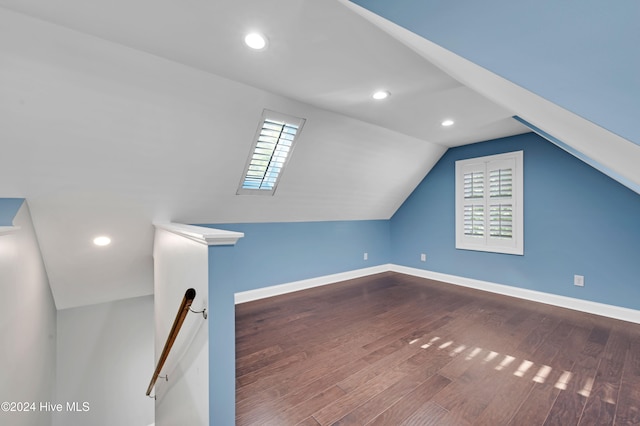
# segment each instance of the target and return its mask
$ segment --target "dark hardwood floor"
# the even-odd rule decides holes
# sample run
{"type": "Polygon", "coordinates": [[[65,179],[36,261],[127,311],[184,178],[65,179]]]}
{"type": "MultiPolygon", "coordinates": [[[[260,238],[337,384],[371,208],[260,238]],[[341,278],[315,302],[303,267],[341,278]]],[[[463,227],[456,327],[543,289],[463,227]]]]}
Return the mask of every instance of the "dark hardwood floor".
{"type": "Polygon", "coordinates": [[[385,273],[373,276],[238,305],[236,309],[236,401],[238,425],[561,425],[617,425],[640,424],[640,325],[634,324],[394,273],[385,273]]]}

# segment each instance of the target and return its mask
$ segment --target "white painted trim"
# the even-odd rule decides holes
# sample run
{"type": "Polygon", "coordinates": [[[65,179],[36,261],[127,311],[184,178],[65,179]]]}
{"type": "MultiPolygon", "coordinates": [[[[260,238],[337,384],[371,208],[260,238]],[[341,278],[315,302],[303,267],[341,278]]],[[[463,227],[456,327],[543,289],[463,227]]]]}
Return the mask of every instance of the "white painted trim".
{"type": "Polygon", "coordinates": [[[316,287],[332,284],[343,281],[389,271],[391,265],[385,264],[376,266],[334,274],[277,285],[242,292],[234,293],[235,304],[238,304],[261,299],[316,287]]]}
{"type": "Polygon", "coordinates": [[[626,321],[640,324],[640,311],[632,309],[620,307],[579,299],[510,286],[426,270],[391,264],[390,269],[391,271],[439,281],[446,283],[462,286],[532,301],[589,313],[626,321]]]}
{"type": "Polygon", "coordinates": [[[10,234],[18,231],[21,228],[18,226],[0,226],[0,236],[10,234]]]}
{"type": "Polygon", "coordinates": [[[244,237],[244,233],[231,231],[221,230],[212,228],[174,223],[168,223],[166,224],[154,224],[156,229],[162,229],[187,238],[192,240],[209,246],[226,245],[234,245],[237,243],[238,239],[244,237]]]}

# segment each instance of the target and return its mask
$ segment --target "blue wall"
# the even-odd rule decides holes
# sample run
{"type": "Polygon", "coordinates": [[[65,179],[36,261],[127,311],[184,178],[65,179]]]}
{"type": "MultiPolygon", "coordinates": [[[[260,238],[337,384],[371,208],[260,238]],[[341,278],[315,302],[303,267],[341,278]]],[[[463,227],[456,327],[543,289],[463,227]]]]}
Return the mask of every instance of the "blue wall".
{"type": "Polygon", "coordinates": [[[236,266],[240,260],[234,246],[209,246],[209,315],[208,319],[209,331],[209,408],[210,426],[223,426],[235,424],[235,318],[234,289],[238,283],[236,276],[239,272],[236,266]]]}
{"type": "Polygon", "coordinates": [[[240,239],[235,247],[235,283],[234,291],[238,292],[358,269],[389,263],[390,255],[390,225],[388,220],[374,220],[370,221],[348,221],[234,224],[206,225],[215,228],[236,231],[245,233],[245,237],[240,239]],[[368,253],[368,261],[363,260],[364,251],[368,253]]]}
{"type": "Polygon", "coordinates": [[[640,227],[637,221],[640,216],[640,196],[535,134],[522,135],[449,149],[391,220],[392,263],[439,272],[636,309],[640,309],[640,227]],[[525,255],[521,256],[459,250],[455,249],[455,160],[507,152],[524,150],[524,229],[525,255]],[[585,288],[573,286],[573,274],[585,275],[585,288]],[[427,262],[420,262],[419,253],[427,253],[427,262]]]}
{"type": "Polygon", "coordinates": [[[12,226],[15,216],[25,200],[22,198],[0,198],[0,226],[12,226]]]}
{"type": "Polygon", "coordinates": [[[234,293],[274,285],[389,263],[390,256],[390,222],[386,220],[372,221],[352,221],[203,225],[221,229],[244,232],[245,236],[234,246],[213,246],[209,248],[209,287],[210,421],[211,425],[235,425],[235,324],[234,293]],[[367,261],[363,260],[364,251],[370,256],[367,261]]]}
{"type": "Polygon", "coordinates": [[[640,129],[636,117],[640,107],[640,55],[637,46],[640,35],[640,3],[636,0],[618,0],[611,2],[596,0],[565,1],[461,0],[352,0],[352,1],[405,28],[593,122],[640,145],[640,129]]]}

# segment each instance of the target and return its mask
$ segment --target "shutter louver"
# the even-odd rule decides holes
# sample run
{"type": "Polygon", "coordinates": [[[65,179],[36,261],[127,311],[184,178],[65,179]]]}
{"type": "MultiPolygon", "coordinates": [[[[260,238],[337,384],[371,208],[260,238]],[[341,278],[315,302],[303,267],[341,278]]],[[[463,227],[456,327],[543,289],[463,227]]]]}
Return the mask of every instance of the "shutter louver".
{"type": "Polygon", "coordinates": [[[464,234],[470,236],[476,236],[480,237],[484,236],[484,224],[485,220],[484,215],[484,206],[480,205],[464,205],[464,234]]]}
{"type": "Polygon", "coordinates": [[[512,169],[501,169],[491,170],[489,174],[489,195],[491,198],[504,197],[512,197],[512,169]]]}
{"type": "Polygon", "coordinates": [[[470,173],[464,173],[464,199],[483,198],[484,196],[484,172],[472,172],[470,173]]]}
{"type": "Polygon", "coordinates": [[[262,120],[258,127],[250,156],[245,167],[245,172],[239,186],[238,194],[256,193],[273,194],[285,166],[293,148],[294,141],[306,120],[267,110],[264,110],[262,120]]]}
{"type": "Polygon", "coordinates": [[[282,170],[294,138],[299,127],[292,125],[268,120],[264,120],[258,140],[249,165],[245,179],[242,185],[242,189],[262,189],[273,190],[280,172],[282,170]]]}
{"type": "Polygon", "coordinates": [[[489,237],[504,238],[509,239],[513,237],[513,205],[507,201],[513,196],[513,172],[511,168],[500,168],[489,171],[489,197],[492,199],[500,199],[505,200],[505,203],[495,204],[490,204],[489,209],[489,237]]]}
{"type": "Polygon", "coordinates": [[[513,222],[512,224],[513,209],[511,204],[499,204],[495,205],[490,205],[489,212],[489,232],[491,237],[506,238],[512,238],[513,234],[513,222]]]}

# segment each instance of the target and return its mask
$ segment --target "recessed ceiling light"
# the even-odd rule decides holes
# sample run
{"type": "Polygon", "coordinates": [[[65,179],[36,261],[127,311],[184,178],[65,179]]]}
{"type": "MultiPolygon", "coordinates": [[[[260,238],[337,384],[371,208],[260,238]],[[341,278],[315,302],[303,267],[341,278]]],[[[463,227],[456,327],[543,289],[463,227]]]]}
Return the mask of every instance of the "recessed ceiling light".
{"type": "Polygon", "coordinates": [[[450,126],[454,124],[454,121],[450,119],[447,119],[441,122],[442,127],[443,126],[446,127],[450,126]]]}
{"type": "Polygon", "coordinates": [[[94,238],[93,243],[98,246],[105,246],[110,244],[111,243],[111,239],[109,237],[105,236],[101,236],[94,238]]]}
{"type": "Polygon", "coordinates": [[[255,33],[250,33],[246,35],[244,40],[246,45],[253,49],[257,50],[261,50],[267,47],[267,38],[263,35],[259,33],[253,32],[255,33]]]}
{"type": "Polygon", "coordinates": [[[387,98],[390,96],[390,92],[388,91],[381,90],[376,92],[372,95],[373,99],[380,100],[382,100],[387,98]]]}

